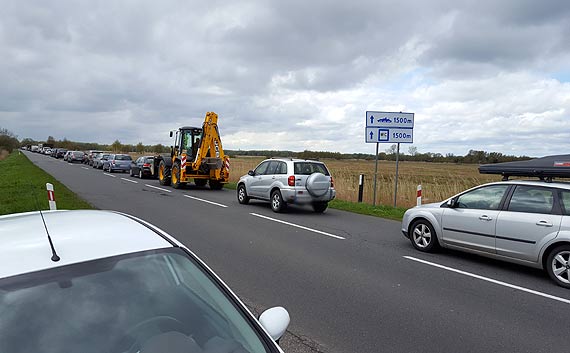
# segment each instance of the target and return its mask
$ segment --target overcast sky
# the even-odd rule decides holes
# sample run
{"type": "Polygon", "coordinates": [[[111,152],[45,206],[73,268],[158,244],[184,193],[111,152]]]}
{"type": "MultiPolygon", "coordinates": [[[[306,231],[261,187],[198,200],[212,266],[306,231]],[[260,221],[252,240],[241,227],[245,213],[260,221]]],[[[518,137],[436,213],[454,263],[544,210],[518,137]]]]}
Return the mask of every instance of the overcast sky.
{"type": "MultiPolygon", "coordinates": [[[[8,128],[21,139],[27,137],[44,141],[49,135],[76,141],[110,143],[117,139],[124,143],[169,144],[168,130],[184,125],[200,125],[207,110],[218,113],[223,144],[226,149],[276,149],[374,153],[375,145],[365,143],[365,111],[370,110],[415,112],[414,145],[421,152],[465,154],[471,149],[535,156],[570,153],[570,0],[385,1],[279,0],[226,1],[152,0],[20,1],[0,0],[0,127],[8,128]]],[[[411,145],[401,145],[404,153],[411,145]]],[[[390,146],[381,144],[380,151],[390,146]]]]}

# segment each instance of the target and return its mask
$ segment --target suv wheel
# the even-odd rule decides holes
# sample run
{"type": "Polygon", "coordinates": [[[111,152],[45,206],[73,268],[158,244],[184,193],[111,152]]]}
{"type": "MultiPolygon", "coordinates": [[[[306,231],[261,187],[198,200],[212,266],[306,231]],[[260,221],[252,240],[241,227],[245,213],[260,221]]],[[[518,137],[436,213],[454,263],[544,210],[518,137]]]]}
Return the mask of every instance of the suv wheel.
{"type": "Polygon", "coordinates": [[[416,221],[411,225],[411,230],[409,234],[412,245],[418,250],[424,252],[432,252],[436,250],[438,246],[436,233],[431,223],[425,220],[421,219],[416,221]]]}
{"type": "Polygon", "coordinates": [[[313,203],[313,208],[316,213],[322,213],[326,210],[328,206],[328,202],[317,202],[313,203]]]}
{"type": "Polygon", "coordinates": [[[286,203],[285,203],[279,190],[276,190],[272,192],[271,197],[271,207],[273,211],[278,213],[283,212],[286,208],[286,203]]]}
{"type": "Polygon", "coordinates": [[[570,288],[570,245],[561,245],[550,252],[547,258],[546,265],[546,270],[549,275],[554,281],[557,285],[567,288],[570,288]]]}
{"type": "Polygon", "coordinates": [[[238,186],[237,193],[237,198],[239,203],[242,204],[248,204],[250,199],[247,195],[245,185],[241,184],[238,186]]]}

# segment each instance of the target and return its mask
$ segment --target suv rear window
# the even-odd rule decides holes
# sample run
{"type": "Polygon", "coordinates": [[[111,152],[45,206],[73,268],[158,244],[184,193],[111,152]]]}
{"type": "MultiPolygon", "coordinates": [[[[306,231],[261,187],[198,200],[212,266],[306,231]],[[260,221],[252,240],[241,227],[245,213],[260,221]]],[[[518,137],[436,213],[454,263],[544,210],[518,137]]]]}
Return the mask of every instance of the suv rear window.
{"type": "Polygon", "coordinates": [[[295,162],[294,165],[294,174],[297,175],[309,175],[313,173],[321,173],[329,177],[329,173],[327,169],[323,163],[309,162],[295,162]]]}

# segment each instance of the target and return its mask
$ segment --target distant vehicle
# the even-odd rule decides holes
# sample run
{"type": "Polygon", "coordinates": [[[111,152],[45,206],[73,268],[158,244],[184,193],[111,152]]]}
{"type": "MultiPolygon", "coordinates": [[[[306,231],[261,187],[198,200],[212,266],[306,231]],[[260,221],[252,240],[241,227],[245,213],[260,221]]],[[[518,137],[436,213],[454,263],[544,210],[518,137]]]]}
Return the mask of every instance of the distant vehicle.
{"type": "Polygon", "coordinates": [[[68,151],[69,150],[62,148],[61,148],[57,149],[56,159],[57,158],[61,158],[63,159],[66,154],[68,151]]]}
{"type": "Polygon", "coordinates": [[[68,161],[69,158],[73,151],[68,150],[68,151],[65,152],[63,159],[64,161],[68,161]]]}
{"type": "Polygon", "coordinates": [[[93,164],[93,158],[99,153],[103,153],[103,151],[95,150],[90,150],[86,152],[86,158],[84,161],[84,163],[89,165],[92,166],[93,164]]]}
{"type": "Polygon", "coordinates": [[[290,320],[288,312],[282,307],[274,307],[263,312],[258,320],[220,278],[200,259],[183,244],[153,225],[129,215],[107,211],[84,210],[80,211],[47,211],[42,216],[37,212],[0,216],[0,334],[0,346],[3,352],[36,352],[53,353],[70,352],[93,353],[103,352],[226,353],[283,353],[276,342],[285,332],[290,320]],[[94,222],[98,227],[85,226],[94,222]]]}
{"type": "MultiPolygon", "coordinates": [[[[555,283],[563,287],[570,288],[570,184],[565,182],[556,182],[512,180],[490,183],[472,188],[441,202],[422,205],[407,210],[402,220],[402,232],[417,250],[430,253],[440,247],[464,251],[545,270],[555,283]]],[[[499,173],[503,167],[502,175],[533,176],[541,169],[533,160],[530,164],[518,162],[502,163],[480,167],[487,172],[499,173]]],[[[542,171],[539,176],[546,179],[556,176],[570,177],[570,167],[560,167],[552,168],[552,162],[549,168],[542,171]]],[[[570,161],[570,154],[566,160],[570,161]]]]}
{"type": "Polygon", "coordinates": [[[94,156],[92,167],[98,169],[102,169],[103,167],[103,163],[108,159],[111,154],[107,153],[99,153],[94,156]]]}
{"type": "Polygon", "coordinates": [[[105,162],[104,160],[102,170],[106,170],[110,173],[117,171],[126,172],[130,171],[132,159],[130,155],[124,154],[111,154],[105,162]]]}
{"type": "Polygon", "coordinates": [[[141,156],[137,160],[132,162],[130,169],[130,176],[138,176],[139,178],[150,177],[155,176],[153,175],[154,167],[154,156],[141,156]]]}
{"type": "Polygon", "coordinates": [[[288,204],[310,204],[317,213],[323,213],[328,206],[328,202],[334,199],[336,195],[333,179],[324,163],[319,161],[287,158],[277,158],[275,159],[268,159],[260,163],[255,169],[250,171],[239,179],[237,189],[237,196],[239,204],[246,204],[252,199],[256,199],[270,201],[272,210],[277,213],[285,210],[288,204]]]}
{"type": "Polygon", "coordinates": [[[67,162],[72,163],[76,162],[80,162],[80,164],[83,160],[85,155],[84,152],[80,151],[73,151],[68,155],[67,160],[67,162]]]}
{"type": "Polygon", "coordinates": [[[36,152],[36,154],[39,150],[39,146],[36,145],[32,145],[31,148],[31,152],[36,152]]]}

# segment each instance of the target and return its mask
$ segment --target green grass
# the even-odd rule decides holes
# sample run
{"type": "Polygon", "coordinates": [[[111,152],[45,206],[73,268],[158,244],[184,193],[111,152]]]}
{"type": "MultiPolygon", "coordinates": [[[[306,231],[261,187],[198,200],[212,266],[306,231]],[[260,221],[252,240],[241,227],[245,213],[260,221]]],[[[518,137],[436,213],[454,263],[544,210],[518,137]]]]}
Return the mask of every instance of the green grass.
{"type": "Polygon", "coordinates": [[[54,187],[56,201],[58,209],[93,209],[91,205],[81,199],[62,184],[38,167],[33,164],[24,154],[15,151],[5,159],[0,161],[0,215],[38,210],[38,206],[41,210],[48,210],[49,206],[47,196],[46,183],[51,183],[54,187]]]}
{"type": "MultiPolygon", "coordinates": [[[[381,205],[377,206],[373,206],[369,204],[340,200],[336,199],[329,203],[329,207],[332,208],[351,212],[361,214],[396,220],[402,220],[404,214],[407,208],[394,207],[381,205]]],[[[230,182],[224,185],[225,188],[233,190],[237,189],[237,183],[230,182]]]]}
{"type": "Polygon", "coordinates": [[[402,220],[404,214],[407,208],[395,207],[387,206],[383,205],[373,206],[369,204],[353,202],[336,199],[329,203],[329,207],[331,208],[343,210],[355,213],[373,216],[390,219],[397,220],[402,220]]]}

